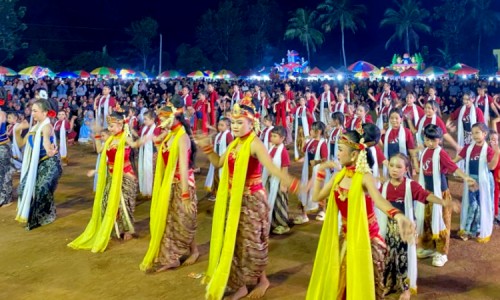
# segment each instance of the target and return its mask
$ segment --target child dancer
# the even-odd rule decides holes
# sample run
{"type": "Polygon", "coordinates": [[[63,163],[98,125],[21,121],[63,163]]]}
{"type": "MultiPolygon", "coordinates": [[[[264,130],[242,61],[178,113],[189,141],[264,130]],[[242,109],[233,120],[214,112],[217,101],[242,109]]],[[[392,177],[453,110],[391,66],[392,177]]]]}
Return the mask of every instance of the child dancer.
{"type": "MultiPolygon", "coordinates": [[[[233,141],[233,137],[230,131],[230,126],[231,122],[227,117],[222,117],[218,123],[218,132],[213,142],[214,144],[214,150],[219,156],[223,156],[229,144],[233,141]]],[[[216,169],[213,164],[210,164],[209,170],[206,179],[205,183],[205,187],[211,194],[208,199],[210,201],[215,201],[218,184],[222,174],[222,169],[216,169]]]]}
{"type": "MultiPolygon", "coordinates": [[[[494,217],[495,215],[494,223],[496,224],[500,224],[499,206],[500,188],[500,158],[497,164],[497,165],[493,171],[494,187],[494,217]]],[[[499,144],[499,136],[497,131],[491,130],[489,136],[489,141],[490,147],[495,148],[497,148],[499,144]]]]}
{"type": "Polygon", "coordinates": [[[140,138],[146,141],[139,149],[138,170],[139,188],[139,192],[141,196],[151,197],[152,193],[153,178],[156,154],[156,150],[153,144],[152,138],[159,135],[161,130],[159,127],[158,130],[155,123],[156,117],[154,111],[150,110],[144,113],[144,125],[141,131],[140,138]]]}
{"type": "Polygon", "coordinates": [[[416,129],[420,119],[425,115],[424,111],[421,107],[416,105],[415,102],[416,101],[415,96],[413,93],[409,93],[406,97],[406,103],[404,107],[402,109],[404,115],[404,119],[407,126],[404,126],[416,132],[416,129]]]}
{"type": "Polygon", "coordinates": [[[270,135],[271,131],[274,127],[272,121],[272,119],[270,115],[267,115],[267,116],[263,118],[263,124],[265,127],[265,128],[260,134],[260,138],[267,150],[269,150],[270,146],[270,135]]]}
{"type": "MultiPolygon", "coordinates": [[[[279,235],[284,234],[290,231],[288,224],[288,197],[287,188],[280,184],[280,179],[276,176],[270,176],[268,170],[264,168],[262,177],[268,193],[269,213],[269,219],[272,232],[279,235]]],[[[280,126],[276,126],[271,133],[271,141],[272,145],[269,151],[269,153],[274,165],[279,168],[285,173],[287,173],[290,162],[289,154],[283,144],[286,137],[286,130],[280,126]]]]}
{"type": "Polygon", "coordinates": [[[64,167],[68,165],[67,139],[67,135],[69,131],[73,128],[75,119],[78,117],[74,116],[72,117],[71,121],[68,121],[66,112],[62,110],[58,112],[57,116],[58,120],[54,125],[54,133],[57,139],[59,152],[61,156],[61,160],[64,167]]]}
{"type": "Polygon", "coordinates": [[[7,132],[7,114],[0,110],[0,179],[0,207],[3,206],[11,205],[12,201],[12,177],[14,169],[12,167],[12,152],[9,138],[7,132]]]}
{"type": "MultiPolygon", "coordinates": [[[[424,135],[424,140],[426,147],[423,151],[420,160],[419,183],[439,198],[443,199],[447,202],[451,195],[445,175],[453,173],[464,179],[466,184],[473,185],[477,182],[473,179],[462,172],[449,156],[446,151],[439,146],[444,134],[440,126],[432,124],[428,124],[423,131],[424,135]]],[[[417,254],[418,258],[425,258],[433,256],[432,265],[438,267],[444,266],[448,260],[447,256],[449,248],[452,210],[447,207],[443,208],[441,205],[429,203],[425,207],[425,216],[423,224],[417,224],[418,233],[421,237],[419,245],[421,248],[417,250],[417,254]]],[[[425,105],[427,106],[434,101],[430,101],[425,105]]]]}
{"type": "Polygon", "coordinates": [[[308,110],[306,106],[306,101],[304,97],[299,97],[299,107],[297,108],[294,120],[294,130],[295,134],[294,139],[294,157],[296,161],[304,154],[300,152],[304,148],[305,141],[309,136],[309,132],[313,121],[312,114],[308,110]]]}
{"type": "MultiPolygon", "coordinates": [[[[96,192],[97,184],[98,180],[98,176],[99,164],[101,156],[102,151],[97,151],[98,153],[96,161],[95,169],[92,171],[87,173],[88,178],[94,176],[94,180],[93,191],[96,192]]],[[[94,137],[95,140],[100,140],[105,141],[110,137],[110,133],[108,129],[104,129],[99,133],[101,134],[96,134],[94,137]]]]}
{"type": "MultiPolygon", "coordinates": [[[[410,299],[410,294],[416,294],[417,290],[417,268],[416,245],[404,242],[399,235],[398,225],[394,219],[390,219],[381,211],[377,209],[377,218],[380,229],[380,235],[385,239],[387,246],[387,255],[385,259],[384,284],[385,288],[385,294],[392,292],[402,292],[400,299],[410,299]]],[[[399,153],[395,153],[391,158],[389,162],[389,172],[390,180],[386,181],[380,189],[382,196],[388,200],[395,208],[400,210],[409,220],[415,220],[414,206],[420,206],[419,212],[423,212],[423,206],[428,202],[436,203],[447,207],[451,204],[451,198],[446,202],[427,191],[419,184],[406,176],[411,173],[411,166],[409,158],[405,154],[399,153]]],[[[423,213],[416,218],[423,219],[423,213]]]]}
{"type": "Polygon", "coordinates": [[[464,241],[470,239],[468,237],[477,238],[478,242],[485,243],[489,241],[491,236],[493,227],[494,211],[492,198],[494,197],[493,175],[488,170],[493,170],[497,167],[500,150],[497,144],[494,149],[489,147],[486,138],[489,131],[485,123],[475,123],[472,127],[472,135],[473,143],[463,148],[454,161],[456,162],[465,159],[465,174],[471,177],[478,182],[478,189],[474,188],[469,189],[468,185],[464,184],[462,198],[462,209],[459,235],[464,241]]]}
{"type": "Polygon", "coordinates": [[[331,127],[333,128],[329,136],[328,142],[329,148],[328,160],[334,161],[338,161],[337,157],[338,149],[338,140],[340,136],[344,133],[344,114],[341,112],[334,112],[331,117],[331,127]]]}
{"type": "MultiPolygon", "coordinates": [[[[401,153],[408,156],[409,153],[412,158],[413,164],[416,168],[418,165],[418,161],[413,136],[410,130],[404,127],[402,122],[403,120],[403,116],[402,111],[398,108],[393,108],[390,113],[390,126],[382,137],[384,154],[385,158],[389,158],[398,153],[401,153]]],[[[387,179],[387,166],[383,165],[383,176],[387,179]]]]}
{"type": "Polygon", "coordinates": [[[463,105],[460,109],[455,110],[450,116],[446,123],[447,128],[453,132],[457,128],[452,124],[455,120],[458,124],[458,131],[457,138],[459,147],[462,148],[472,143],[473,139],[472,134],[472,125],[473,125],[479,122],[481,123],[485,123],[485,119],[482,112],[479,107],[475,107],[470,95],[466,94],[462,97],[463,105]]]}
{"type": "MultiPolygon", "coordinates": [[[[301,185],[307,185],[310,179],[315,177],[320,164],[328,159],[328,148],[326,139],[324,137],[326,126],[320,121],[312,123],[312,127],[310,134],[311,139],[306,144],[303,150],[305,154],[302,171],[301,180],[301,185]]],[[[294,224],[300,225],[309,222],[307,212],[317,210],[318,208],[318,203],[312,201],[312,190],[305,192],[300,192],[299,197],[301,204],[301,214],[294,219],[294,224]]],[[[324,210],[324,205],[322,205],[316,219],[322,221],[325,215],[324,210]]]]}
{"type": "Polygon", "coordinates": [[[354,130],[361,127],[361,124],[369,123],[373,123],[373,121],[371,117],[372,116],[368,114],[369,108],[367,104],[361,103],[357,108],[353,117],[347,127],[351,130],[354,130]]]}
{"type": "Polygon", "coordinates": [[[387,95],[383,98],[382,103],[383,107],[378,107],[376,110],[378,116],[376,124],[377,126],[380,130],[387,129],[389,124],[389,115],[394,105],[393,104],[391,97],[387,95]]]}
{"type": "Polygon", "coordinates": [[[18,126],[19,126],[17,113],[13,112],[9,112],[7,115],[7,123],[9,124],[7,130],[12,141],[12,162],[15,169],[16,170],[21,170],[22,164],[22,155],[23,157],[22,151],[18,145],[18,144],[15,132],[16,132],[18,126]]]}

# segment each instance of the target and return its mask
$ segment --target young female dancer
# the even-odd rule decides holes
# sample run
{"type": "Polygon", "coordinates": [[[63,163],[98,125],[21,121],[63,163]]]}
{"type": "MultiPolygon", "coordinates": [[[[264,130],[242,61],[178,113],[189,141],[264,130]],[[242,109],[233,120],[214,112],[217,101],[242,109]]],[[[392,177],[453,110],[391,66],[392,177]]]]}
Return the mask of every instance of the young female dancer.
{"type": "Polygon", "coordinates": [[[244,297],[257,298],[262,297],[269,286],[269,282],[265,273],[268,257],[269,217],[269,210],[266,193],[261,180],[261,164],[267,169],[272,176],[277,176],[280,180],[282,185],[290,188],[291,193],[297,193],[300,182],[275,166],[263,144],[256,136],[254,132],[258,130],[258,119],[250,102],[244,102],[233,107],[231,123],[232,132],[236,138],[230,145],[224,156],[220,157],[214,152],[209,138],[199,137],[197,141],[207,155],[211,163],[223,170],[215,205],[210,250],[209,265],[203,282],[208,283],[206,299],[222,299],[227,284],[233,293],[230,299],[239,299],[244,297]],[[256,284],[255,288],[249,293],[247,286],[256,284]]]}
{"type": "Polygon", "coordinates": [[[144,123],[141,131],[140,132],[140,138],[146,141],[139,147],[138,169],[139,191],[140,195],[147,197],[151,197],[152,193],[154,169],[156,158],[156,153],[152,138],[160,134],[160,130],[157,129],[155,124],[156,116],[153,110],[149,110],[144,113],[144,123]]]}
{"type": "MultiPolygon", "coordinates": [[[[14,170],[12,163],[12,153],[11,146],[9,138],[7,134],[7,117],[6,113],[0,110],[0,179],[0,206],[6,206],[11,205],[12,201],[12,177],[14,170]]],[[[4,105],[1,102],[0,105],[4,105]]]]}

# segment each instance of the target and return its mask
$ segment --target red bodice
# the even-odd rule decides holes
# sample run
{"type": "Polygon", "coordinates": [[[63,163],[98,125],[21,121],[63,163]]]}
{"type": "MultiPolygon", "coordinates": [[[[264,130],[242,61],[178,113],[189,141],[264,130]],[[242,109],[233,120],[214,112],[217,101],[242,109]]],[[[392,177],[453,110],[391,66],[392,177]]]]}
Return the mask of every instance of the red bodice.
{"type": "MultiPolygon", "coordinates": [[[[116,157],[117,149],[117,145],[115,144],[116,145],[111,144],[107,150],[106,148],[107,161],[108,169],[111,174],[113,173],[113,170],[116,157]]],[[[129,174],[135,176],[132,166],[130,162],[130,157],[131,149],[129,146],[125,146],[125,153],[123,171],[125,174],[129,174]]]]}
{"type": "MultiPolygon", "coordinates": [[[[258,159],[254,157],[250,156],[246,176],[245,190],[252,192],[254,192],[258,190],[263,189],[262,180],[262,167],[258,159]]],[[[234,148],[229,154],[228,160],[229,174],[230,187],[233,178],[235,174],[235,164],[238,153],[234,148]]],[[[240,176],[243,174],[236,174],[236,176],[240,176]]]]}

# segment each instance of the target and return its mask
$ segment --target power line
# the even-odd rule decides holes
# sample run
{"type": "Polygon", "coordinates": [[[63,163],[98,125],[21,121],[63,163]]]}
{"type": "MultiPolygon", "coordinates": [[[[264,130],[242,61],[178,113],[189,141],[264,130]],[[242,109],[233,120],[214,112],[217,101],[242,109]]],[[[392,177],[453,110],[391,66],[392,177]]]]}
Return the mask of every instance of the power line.
{"type": "Polygon", "coordinates": [[[124,29],[109,28],[97,27],[74,26],[64,25],[43,24],[34,23],[24,23],[29,26],[49,27],[63,28],[74,29],[86,29],[90,30],[109,31],[124,31],[124,29]]]}

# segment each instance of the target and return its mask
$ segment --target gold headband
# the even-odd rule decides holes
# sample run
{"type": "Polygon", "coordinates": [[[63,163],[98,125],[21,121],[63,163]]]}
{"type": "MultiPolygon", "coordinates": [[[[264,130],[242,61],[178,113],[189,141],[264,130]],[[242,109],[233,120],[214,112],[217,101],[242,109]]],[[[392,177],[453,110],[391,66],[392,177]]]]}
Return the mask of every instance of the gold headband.
{"type": "Polygon", "coordinates": [[[339,139],[339,144],[343,144],[348,146],[353,149],[363,151],[361,150],[365,150],[370,147],[375,145],[375,143],[373,142],[364,143],[364,139],[361,139],[360,143],[356,143],[350,140],[349,139],[345,134],[341,135],[339,139]]]}
{"type": "Polygon", "coordinates": [[[252,121],[254,120],[255,116],[249,111],[241,108],[239,104],[234,104],[233,109],[231,115],[233,119],[243,118],[247,118],[252,121]]]}
{"type": "Polygon", "coordinates": [[[109,114],[106,118],[108,124],[113,123],[118,123],[122,124],[126,121],[124,119],[120,119],[112,116],[110,115],[109,114]]]}

